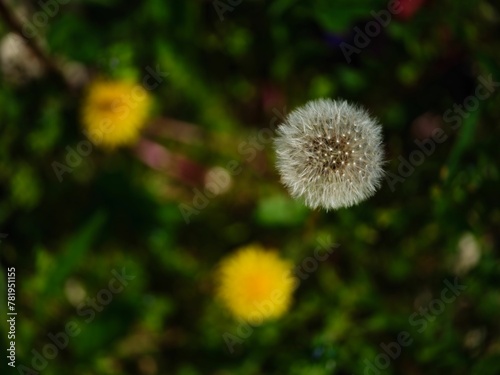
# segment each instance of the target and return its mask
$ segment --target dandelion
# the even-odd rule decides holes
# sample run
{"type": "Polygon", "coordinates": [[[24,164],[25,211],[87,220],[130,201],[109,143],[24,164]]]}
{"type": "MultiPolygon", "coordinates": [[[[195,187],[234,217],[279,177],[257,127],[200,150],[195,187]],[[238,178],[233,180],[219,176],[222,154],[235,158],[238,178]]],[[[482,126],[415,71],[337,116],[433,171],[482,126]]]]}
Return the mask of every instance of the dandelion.
{"type": "Polygon", "coordinates": [[[140,132],[147,119],[151,103],[151,99],[148,92],[140,86],[126,81],[106,81],[100,80],[91,84],[84,102],[82,112],[82,121],[88,137],[96,144],[100,145],[107,148],[112,148],[123,145],[128,145],[133,143],[139,138],[140,132]]]}
{"type": "Polygon", "coordinates": [[[267,319],[279,317],[287,311],[291,302],[291,296],[294,289],[294,280],[291,273],[292,269],[292,264],[280,258],[276,252],[264,250],[260,245],[250,245],[240,249],[223,260],[220,265],[217,274],[218,284],[217,295],[222,302],[235,317],[254,322],[261,322],[267,319]]]}
{"type": "Polygon", "coordinates": [[[278,129],[278,135],[275,141],[277,156],[277,164],[282,181],[293,197],[305,199],[305,204],[311,208],[322,207],[328,209],[352,206],[373,195],[379,186],[383,173],[383,157],[381,127],[364,109],[344,101],[334,101],[326,99],[319,99],[308,103],[290,113],[278,129]]]}

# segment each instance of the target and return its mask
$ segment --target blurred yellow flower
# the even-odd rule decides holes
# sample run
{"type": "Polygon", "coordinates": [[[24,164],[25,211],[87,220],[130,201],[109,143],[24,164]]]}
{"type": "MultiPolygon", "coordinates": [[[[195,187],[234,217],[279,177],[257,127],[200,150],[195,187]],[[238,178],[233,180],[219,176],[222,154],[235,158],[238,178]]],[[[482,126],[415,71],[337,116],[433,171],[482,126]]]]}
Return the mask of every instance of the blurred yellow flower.
{"type": "Polygon", "coordinates": [[[217,274],[218,282],[217,295],[223,303],[235,317],[259,324],[266,319],[279,317],[287,311],[290,305],[292,293],[295,287],[291,263],[280,258],[276,252],[264,250],[260,245],[249,245],[238,250],[221,261],[217,274]]]}
{"type": "Polygon", "coordinates": [[[140,130],[144,126],[148,116],[151,103],[151,98],[148,92],[142,86],[126,81],[110,81],[98,80],[91,84],[83,104],[82,113],[82,120],[86,135],[94,144],[108,148],[113,148],[118,146],[132,144],[138,139],[140,130]]]}

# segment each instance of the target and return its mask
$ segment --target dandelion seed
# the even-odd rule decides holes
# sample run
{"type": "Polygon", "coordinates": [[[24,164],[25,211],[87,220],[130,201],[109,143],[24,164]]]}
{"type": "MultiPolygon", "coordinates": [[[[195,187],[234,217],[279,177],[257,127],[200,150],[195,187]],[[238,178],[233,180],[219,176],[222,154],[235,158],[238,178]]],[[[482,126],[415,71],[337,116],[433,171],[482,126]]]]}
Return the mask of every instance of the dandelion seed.
{"type": "Polygon", "coordinates": [[[364,109],[344,101],[334,101],[326,99],[312,101],[290,113],[278,129],[278,135],[275,141],[277,156],[277,165],[282,181],[294,198],[304,198],[306,205],[312,208],[322,207],[328,209],[352,206],[372,196],[380,185],[383,174],[383,157],[381,127],[364,109]],[[308,159],[309,154],[321,156],[326,154],[331,157],[326,159],[308,159]],[[363,160],[361,156],[366,156],[363,160]]]}

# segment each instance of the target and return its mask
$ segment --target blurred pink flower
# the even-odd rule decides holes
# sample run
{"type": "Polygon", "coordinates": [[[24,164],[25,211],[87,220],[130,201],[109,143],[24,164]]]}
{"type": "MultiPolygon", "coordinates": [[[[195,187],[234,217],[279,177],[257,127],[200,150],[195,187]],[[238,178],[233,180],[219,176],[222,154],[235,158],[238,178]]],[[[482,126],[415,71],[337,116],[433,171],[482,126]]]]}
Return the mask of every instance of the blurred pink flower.
{"type": "Polygon", "coordinates": [[[395,16],[403,20],[407,20],[411,18],[424,4],[426,0],[399,0],[400,6],[403,10],[395,16]]]}
{"type": "Polygon", "coordinates": [[[160,144],[143,138],[137,145],[135,152],[139,159],[151,168],[163,172],[185,184],[193,186],[202,185],[204,182],[205,174],[205,170],[203,167],[182,155],[173,153],[160,144]]]}

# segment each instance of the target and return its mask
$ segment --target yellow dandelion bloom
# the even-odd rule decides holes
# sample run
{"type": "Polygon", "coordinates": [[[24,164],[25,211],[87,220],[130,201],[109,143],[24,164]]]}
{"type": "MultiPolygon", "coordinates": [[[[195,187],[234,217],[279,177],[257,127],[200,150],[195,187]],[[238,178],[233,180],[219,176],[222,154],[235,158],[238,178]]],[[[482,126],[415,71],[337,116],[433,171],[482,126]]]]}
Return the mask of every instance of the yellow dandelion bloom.
{"type": "Polygon", "coordinates": [[[264,250],[260,245],[250,245],[240,249],[235,253],[222,260],[217,272],[218,280],[217,296],[235,317],[258,323],[266,319],[279,317],[287,311],[290,305],[292,293],[295,287],[292,275],[292,264],[280,258],[276,252],[264,250]]]}
{"type": "Polygon", "coordinates": [[[141,128],[145,125],[151,104],[151,98],[148,92],[142,86],[126,81],[110,81],[98,80],[91,84],[83,104],[82,113],[82,120],[86,135],[94,144],[109,148],[113,148],[118,146],[132,144],[138,139],[141,128]]]}

